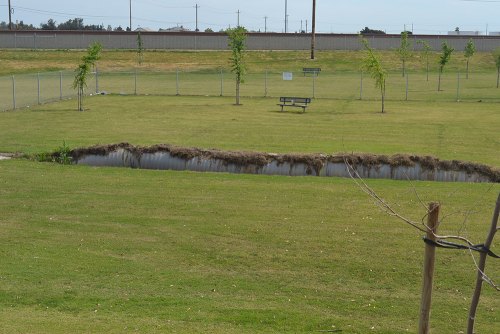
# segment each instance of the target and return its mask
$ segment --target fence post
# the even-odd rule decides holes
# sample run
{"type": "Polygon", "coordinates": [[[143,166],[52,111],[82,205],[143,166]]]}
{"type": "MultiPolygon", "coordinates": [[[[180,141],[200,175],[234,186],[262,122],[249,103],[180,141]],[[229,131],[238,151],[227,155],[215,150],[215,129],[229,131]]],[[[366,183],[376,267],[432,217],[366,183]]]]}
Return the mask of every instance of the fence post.
{"type": "Polygon", "coordinates": [[[220,95],[222,98],[223,94],[223,70],[221,67],[220,72],[220,95]]]}
{"type": "Polygon", "coordinates": [[[137,95],[137,67],[134,72],[134,95],[137,95]]]}
{"type": "Polygon", "coordinates": [[[40,75],[41,74],[37,73],[37,102],[40,106],[41,103],[40,96],[40,75]]]}
{"type": "Polygon", "coordinates": [[[406,95],[405,100],[408,101],[408,94],[409,84],[409,80],[408,76],[409,77],[408,73],[406,73],[406,93],[405,93],[406,95]]]}
{"type": "Polygon", "coordinates": [[[99,92],[99,77],[98,68],[96,65],[95,70],[95,76],[96,86],[95,93],[98,94],[99,92]]]}
{"type": "Polygon", "coordinates": [[[362,100],[363,88],[363,71],[361,71],[360,87],[360,98],[358,99],[362,100]]]}
{"type": "Polygon", "coordinates": [[[62,85],[62,71],[60,71],[59,74],[59,80],[60,96],[60,100],[64,99],[63,98],[62,85]]]}
{"type": "Polygon", "coordinates": [[[459,101],[460,85],[460,72],[457,72],[457,89],[456,102],[459,102],[460,100],[459,101]]]}
{"type": "Polygon", "coordinates": [[[176,94],[177,96],[181,95],[179,93],[179,69],[177,69],[176,72],[176,94]]]}
{"type": "MultiPolygon", "coordinates": [[[[430,318],[434,272],[435,258],[435,246],[426,243],[425,248],[424,262],[423,279],[422,297],[420,311],[420,316],[418,334],[426,334],[430,333],[430,318]]],[[[427,224],[427,233],[426,238],[431,241],[436,241],[435,235],[439,224],[439,213],[440,207],[439,203],[433,202],[429,204],[427,224]]]]}
{"type": "Polygon", "coordinates": [[[312,82],[313,80],[313,85],[312,89],[313,87],[313,92],[312,97],[315,98],[315,84],[316,76],[313,72],[312,78],[313,78],[312,82]]]}
{"type": "Polygon", "coordinates": [[[15,111],[16,107],[16,89],[15,78],[13,74],[12,77],[12,85],[13,101],[13,108],[15,111]]]}
{"type": "Polygon", "coordinates": [[[268,95],[268,71],[266,68],[265,73],[265,95],[263,96],[267,97],[268,95]]]}

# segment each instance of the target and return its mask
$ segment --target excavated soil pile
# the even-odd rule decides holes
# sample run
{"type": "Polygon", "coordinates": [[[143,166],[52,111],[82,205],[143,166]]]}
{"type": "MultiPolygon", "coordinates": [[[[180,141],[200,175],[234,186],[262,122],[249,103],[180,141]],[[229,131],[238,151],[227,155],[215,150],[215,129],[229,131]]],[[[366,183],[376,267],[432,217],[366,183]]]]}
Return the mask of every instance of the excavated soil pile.
{"type": "Polygon", "coordinates": [[[135,146],[128,143],[107,145],[99,145],[86,148],[79,148],[71,151],[72,158],[75,163],[99,166],[116,166],[137,168],[186,170],[224,172],[285,175],[338,176],[348,177],[346,162],[350,165],[364,178],[381,178],[448,181],[479,182],[500,182],[500,169],[480,164],[460,161],[442,161],[434,157],[398,154],[393,156],[366,154],[337,154],[333,155],[313,154],[275,154],[269,153],[209,150],[194,148],[184,148],[166,144],[155,145],[147,147],[135,146]]]}

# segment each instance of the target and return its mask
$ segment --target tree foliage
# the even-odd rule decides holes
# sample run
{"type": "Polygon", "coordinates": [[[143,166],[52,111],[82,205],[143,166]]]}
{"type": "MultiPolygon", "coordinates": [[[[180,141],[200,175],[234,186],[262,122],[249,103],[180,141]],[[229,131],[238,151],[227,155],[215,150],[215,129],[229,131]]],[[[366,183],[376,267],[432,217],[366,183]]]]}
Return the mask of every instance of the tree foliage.
{"type": "Polygon", "coordinates": [[[497,69],[497,83],[496,87],[499,88],[500,80],[500,48],[496,48],[492,53],[492,54],[494,58],[497,69]]]}
{"type": "Polygon", "coordinates": [[[138,32],[137,37],[137,46],[138,64],[141,65],[142,65],[144,56],[143,51],[144,51],[144,47],[142,37],[140,32],[138,32]]]}
{"type": "Polygon", "coordinates": [[[83,19],[84,18],[73,18],[75,19],[70,19],[65,22],[61,23],[57,25],[55,20],[51,19],[48,20],[47,23],[40,23],[40,29],[45,30],[66,30],[79,31],[83,30],[100,31],[104,31],[105,29],[103,25],[85,25],[83,19]]]}
{"type": "Polygon", "coordinates": [[[360,31],[361,36],[362,35],[367,34],[386,34],[385,32],[381,30],[371,29],[367,27],[366,27],[360,31]]]}
{"type": "Polygon", "coordinates": [[[406,73],[406,62],[411,56],[411,52],[410,48],[411,44],[408,38],[408,33],[409,32],[405,31],[401,33],[401,39],[400,46],[397,50],[397,53],[399,57],[402,62],[402,76],[404,77],[406,73]]]}
{"type": "Polygon", "coordinates": [[[466,65],[466,77],[468,80],[469,72],[469,62],[471,57],[475,54],[476,50],[474,43],[472,39],[469,39],[469,40],[466,45],[464,51],[464,56],[465,56],[467,60],[466,65]]]}
{"type": "Polygon", "coordinates": [[[451,47],[445,42],[443,42],[442,45],[442,53],[439,60],[440,70],[440,72],[443,72],[444,68],[447,64],[451,58],[451,55],[454,50],[455,49],[451,47]]]}
{"type": "Polygon", "coordinates": [[[361,37],[361,42],[363,46],[366,51],[366,55],[363,61],[362,68],[369,73],[371,77],[375,80],[375,86],[380,90],[382,106],[381,111],[383,114],[385,110],[385,100],[386,84],[387,72],[383,67],[381,63],[380,59],[373,51],[368,42],[365,38],[361,37]]]}
{"type": "Polygon", "coordinates": [[[231,72],[236,75],[236,105],[240,105],[240,84],[244,82],[244,76],[246,73],[246,67],[244,61],[244,51],[246,47],[247,30],[243,27],[240,26],[238,27],[226,30],[229,40],[229,46],[231,50],[231,55],[230,59],[231,65],[231,72]]]}
{"type": "Polygon", "coordinates": [[[419,40],[416,42],[422,46],[422,48],[423,52],[426,59],[426,71],[427,81],[429,81],[429,56],[432,49],[428,41],[423,40],[419,40]]]}
{"type": "Polygon", "coordinates": [[[441,76],[444,70],[444,68],[447,64],[451,58],[451,54],[453,53],[454,49],[455,48],[450,47],[446,42],[442,42],[442,53],[439,59],[439,72],[438,91],[442,90],[441,89],[441,76]]]}
{"type": "Polygon", "coordinates": [[[83,102],[84,90],[87,85],[87,78],[92,69],[100,58],[100,55],[102,50],[102,46],[99,42],[95,42],[88,47],[87,52],[82,58],[82,62],[80,63],[75,71],[75,77],[73,83],[73,88],[78,90],[78,110],[83,112],[83,102]]]}

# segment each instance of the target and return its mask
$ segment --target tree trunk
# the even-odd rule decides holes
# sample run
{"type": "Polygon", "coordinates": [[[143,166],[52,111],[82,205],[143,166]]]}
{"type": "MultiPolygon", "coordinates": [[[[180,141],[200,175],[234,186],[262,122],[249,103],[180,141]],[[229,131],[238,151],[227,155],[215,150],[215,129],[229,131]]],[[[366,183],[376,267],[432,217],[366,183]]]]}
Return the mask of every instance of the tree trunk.
{"type": "Polygon", "coordinates": [[[469,58],[467,58],[466,67],[466,79],[470,78],[469,77],[469,58]]]}
{"type": "Polygon", "coordinates": [[[236,82],[236,105],[240,105],[240,79],[237,79],[236,82]]]}
{"type": "Polygon", "coordinates": [[[406,72],[405,69],[405,60],[403,60],[402,63],[402,77],[405,77],[406,72]]]}
{"type": "Polygon", "coordinates": [[[384,83],[382,88],[381,89],[381,113],[384,113],[385,111],[385,83],[384,83]]]}
{"type": "Polygon", "coordinates": [[[496,88],[499,88],[500,78],[500,67],[497,67],[497,83],[496,88]]]}
{"type": "Polygon", "coordinates": [[[312,27],[311,46],[311,60],[313,60],[315,59],[315,55],[316,33],[316,0],[313,0],[312,19],[312,27]]]}
{"type": "Polygon", "coordinates": [[[78,88],[78,111],[83,111],[83,86],[80,84],[78,88]]]}
{"type": "Polygon", "coordinates": [[[429,81],[429,64],[428,55],[427,58],[426,73],[427,81],[429,81]]]}
{"type": "MultiPolygon", "coordinates": [[[[474,330],[475,318],[477,309],[479,302],[482,287],[484,270],[485,270],[487,254],[481,252],[478,267],[477,278],[475,290],[471,302],[471,307],[469,313],[467,332],[467,334],[473,334],[474,330]]],[[[484,242],[484,246],[489,249],[493,241],[493,239],[496,233],[500,210],[500,193],[496,203],[490,230],[485,243],[484,242]]]]}
{"type": "Polygon", "coordinates": [[[438,92],[441,91],[441,77],[442,71],[441,68],[439,72],[438,83],[438,92]]]}

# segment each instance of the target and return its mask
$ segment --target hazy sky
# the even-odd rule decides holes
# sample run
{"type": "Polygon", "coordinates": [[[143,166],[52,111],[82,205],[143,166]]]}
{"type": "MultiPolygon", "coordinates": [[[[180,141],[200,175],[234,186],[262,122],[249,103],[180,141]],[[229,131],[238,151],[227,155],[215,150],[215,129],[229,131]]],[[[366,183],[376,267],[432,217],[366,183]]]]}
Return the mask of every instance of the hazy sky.
{"type": "MultiPolygon", "coordinates": [[[[399,33],[405,28],[419,34],[444,34],[458,26],[462,31],[500,31],[500,0],[409,0],[405,1],[387,0],[353,0],[349,1],[317,0],[317,32],[356,33],[366,26],[392,33],[399,33]]],[[[264,31],[267,16],[267,31],[283,32],[285,25],[285,2],[288,8],[288,32],[295,32],[306,28],[306,19],[310,30],[312,7],[312,0],[145,0],[132,0],[132,27],[150,28],[155,30],[179,25],[194,30],[196,23],[196,14],[195,5],[199,4],[198,15],[199,30],[210,28],[215,31],[237,25],[239,9],[240,24],[248,29],[264,31]]],[[[129,0],[109,0],[105,1],[89,0],[79,1],[41,0],[10,0],[14,11],[12,18],[13,22],[20,21],[37,26],[51,18],[60,23],[76,17],[84,18],[84,24],[96,24],[127,27],[129,23],[129,0]]],[[[0,7],[0,21],[8,21],[8,0],[2,0],[0,7]]]]}

